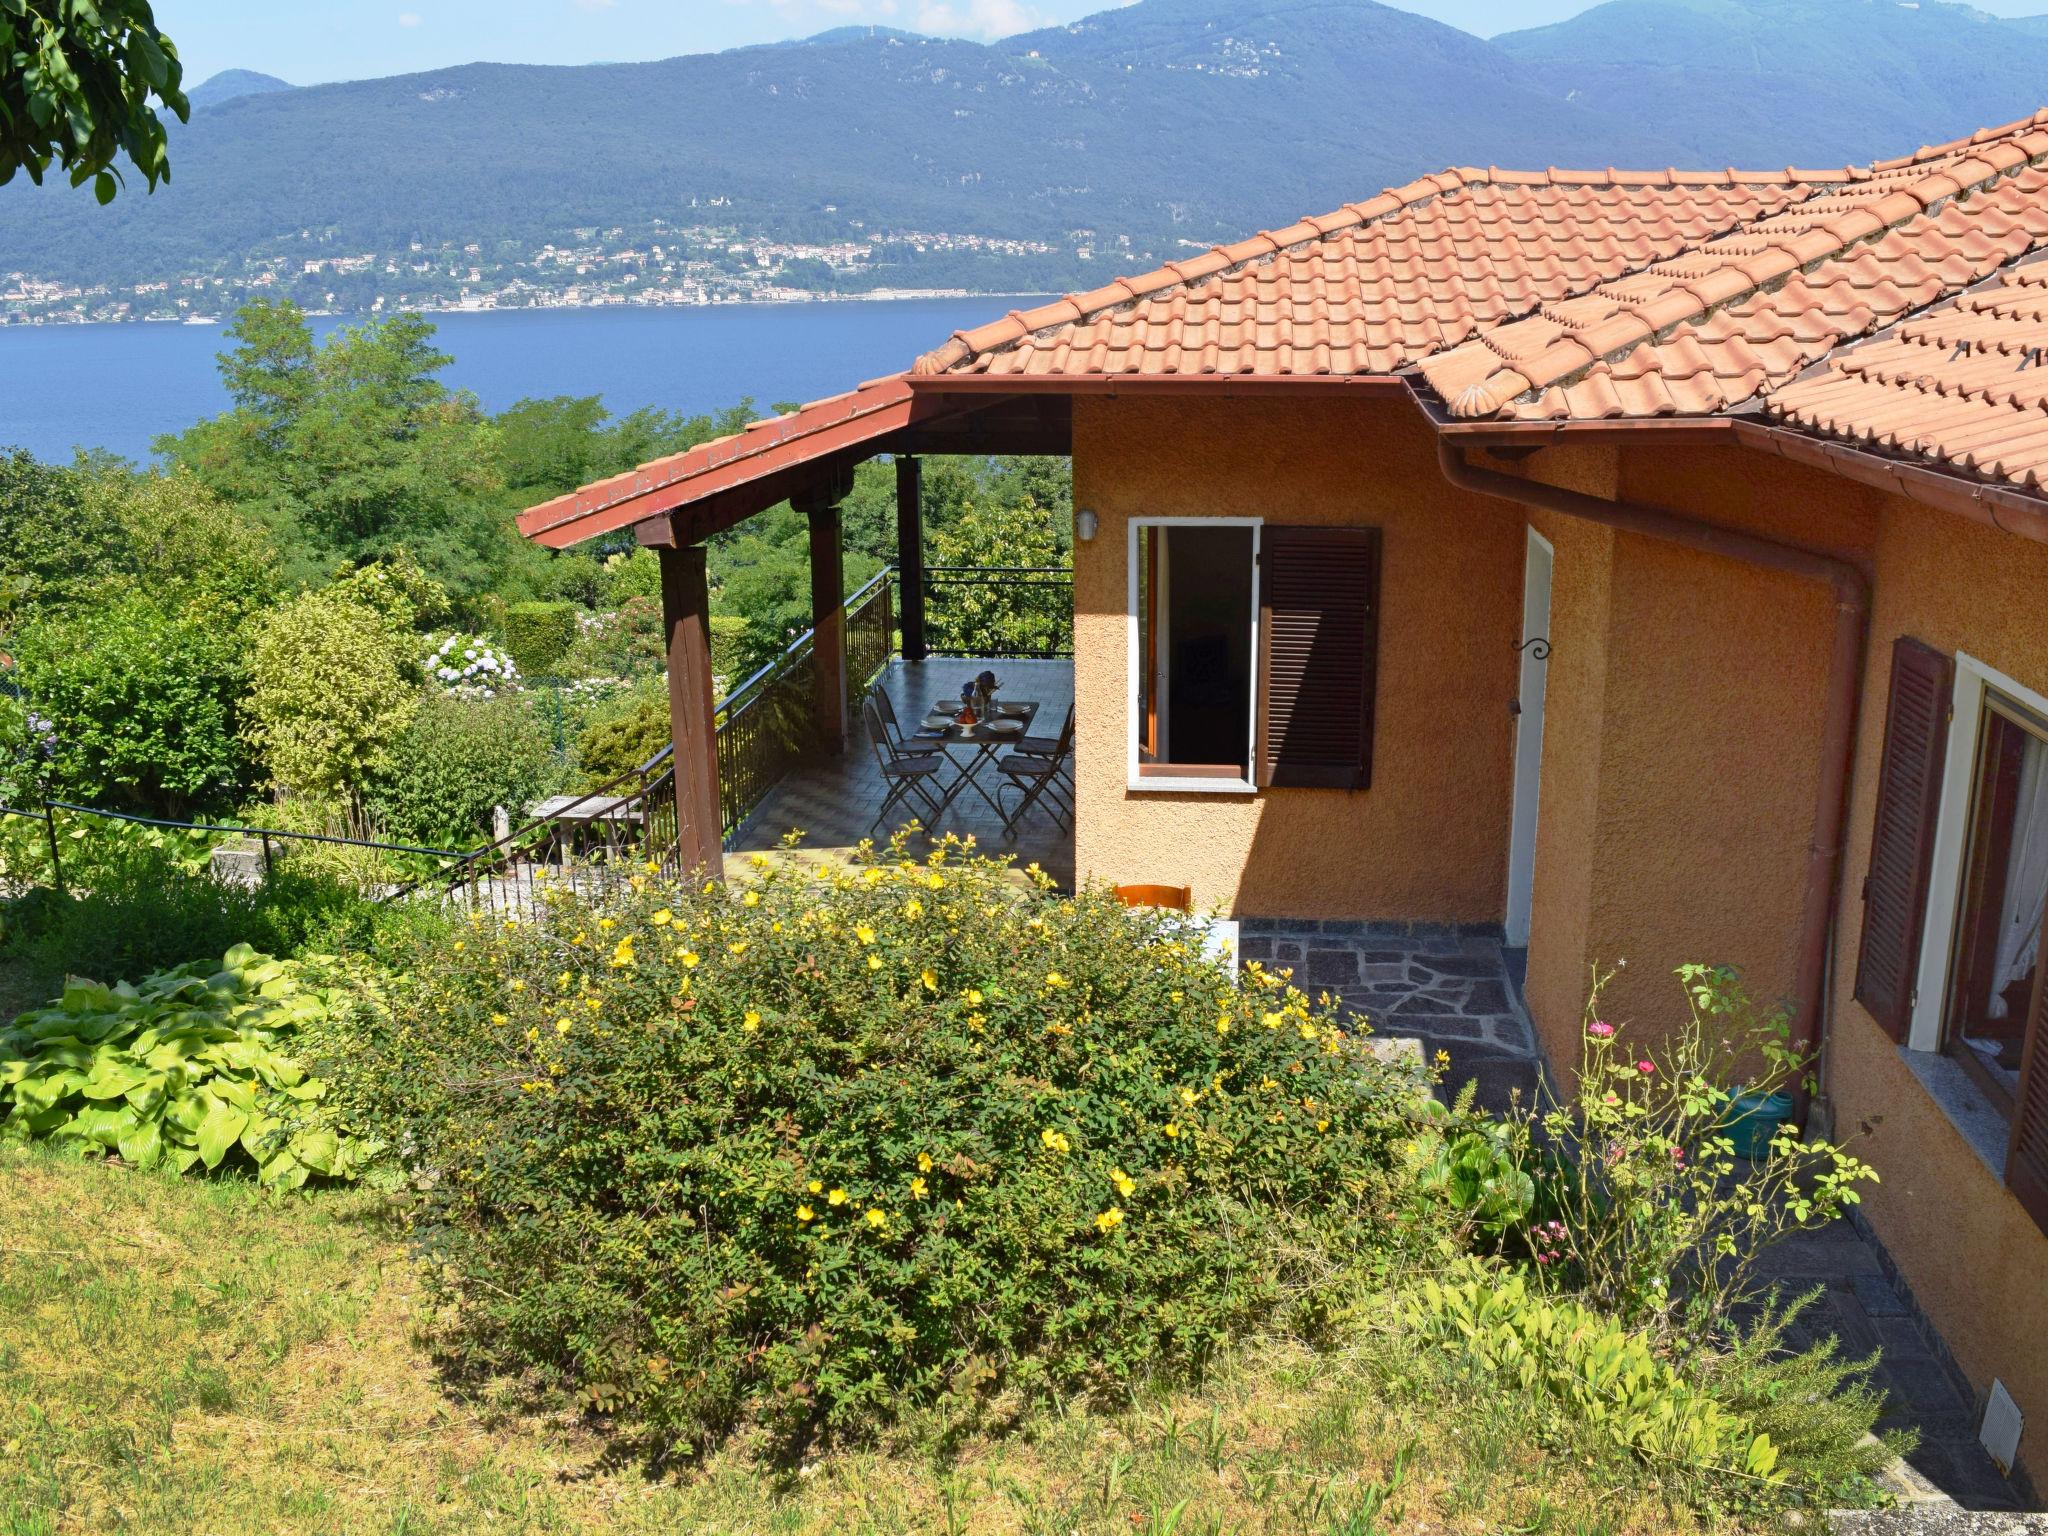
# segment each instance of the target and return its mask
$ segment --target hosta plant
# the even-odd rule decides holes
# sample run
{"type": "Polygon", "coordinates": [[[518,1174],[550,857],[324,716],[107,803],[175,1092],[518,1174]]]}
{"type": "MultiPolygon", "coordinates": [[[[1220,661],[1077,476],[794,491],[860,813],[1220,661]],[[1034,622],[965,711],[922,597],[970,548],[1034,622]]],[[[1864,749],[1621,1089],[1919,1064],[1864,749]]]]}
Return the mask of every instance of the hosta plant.
{"type": "Polygon", "coordinates": [[[112,1153],[142,1168],[167,1163],[181,1171],[246,1162],[263,1182],[295,1188],[314,1176],[352,1178],[375,1151],[370,1143],[339,1131],[321,1105],[327,1089],[286,1052],[298,1028],[324,1017],[330,1002],[322,991],[307,984],[297,963],[272,959],[240,944],[219,964],[196,962],[150,976],[137,987],[73,980],[55,1004],[24,1014],[0,1033],[0,1136],[48,1139],[112,1153]]]}

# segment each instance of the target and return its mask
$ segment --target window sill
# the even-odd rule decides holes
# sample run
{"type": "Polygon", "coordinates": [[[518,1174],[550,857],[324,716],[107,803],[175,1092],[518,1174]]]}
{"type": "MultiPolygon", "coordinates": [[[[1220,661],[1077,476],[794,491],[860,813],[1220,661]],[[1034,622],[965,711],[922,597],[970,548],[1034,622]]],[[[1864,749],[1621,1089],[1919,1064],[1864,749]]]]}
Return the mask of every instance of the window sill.
{"type": "Polygon", "coordinates": [[[1257,786],[1247,780],[1200,776],[1133,775],[1127,779],[1127,790],[1136,793],[1149,793],[1255,795],[1258,791],[1257,786]]]}
{"type": "Polygon", "coordinates": [[[2003,1182],[2011,1129],[2009,1122],[1962,1065],[1944,1054],[1901,1046],[1899,1052],[1909,1070],[1979,1158],[1996,1178],[2003,1182]]]}

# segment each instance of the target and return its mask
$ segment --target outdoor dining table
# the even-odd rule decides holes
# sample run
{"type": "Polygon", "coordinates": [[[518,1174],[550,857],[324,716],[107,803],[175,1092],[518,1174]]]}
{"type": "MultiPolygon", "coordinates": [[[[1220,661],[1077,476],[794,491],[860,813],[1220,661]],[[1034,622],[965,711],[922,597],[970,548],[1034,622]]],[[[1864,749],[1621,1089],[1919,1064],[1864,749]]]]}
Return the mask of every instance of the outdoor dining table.
{"type": "Polygon", "coordinates": [[[921,724],[916,744],[933,746],[946,750],[949,760],[955,747],[970,747],[975,749],[944,794],[943,805],[949,805],[966,789],[972,788],[1000,818],[1003,814],[1001,806],[977,779],[983,765],[994,762],[1002,745],[1015,743],[1027,735],[1040,706],[1038,701],[996,702],[993,721],[979,721],[973,726],[960,726],[954,719],[961,707],[958,699],[935,702],[921,724]]]}

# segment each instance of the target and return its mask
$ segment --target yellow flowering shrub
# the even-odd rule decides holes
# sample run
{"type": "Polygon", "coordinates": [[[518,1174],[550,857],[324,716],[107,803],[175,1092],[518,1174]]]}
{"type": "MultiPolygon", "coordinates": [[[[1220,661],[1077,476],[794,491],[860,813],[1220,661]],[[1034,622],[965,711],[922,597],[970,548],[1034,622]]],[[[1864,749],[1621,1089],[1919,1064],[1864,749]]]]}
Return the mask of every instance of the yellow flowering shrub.
{"type": "Polygon", "coordinates": [[[1220,1343],[1249,1329],[1316,1331],[1359,1272],[1395,1242],[1394,1150],[1414,1129],[1416,1080],[1365,1052],[1351,1023],[1268,972],[1228,973],[1164,915],[1127,910],[1106,894],[1021,891],[989,864],[941,856],[913,863],[887,855],[834,875],[771,868],[734,887],[646,883],[594,906],[563,890],[525,921],[486,923],[407,958],[408,983],[380,1039],[357,1054],[358,1081],[389,1083],[426,1207],[418,1214],[457,1359],[606,1413],[666,1451],[691,1450],[749,1423],[788,1437],[859,1435],[910,1407],[1117,1390],[1142,1377],[1193,1372],[1220,1343]]]}

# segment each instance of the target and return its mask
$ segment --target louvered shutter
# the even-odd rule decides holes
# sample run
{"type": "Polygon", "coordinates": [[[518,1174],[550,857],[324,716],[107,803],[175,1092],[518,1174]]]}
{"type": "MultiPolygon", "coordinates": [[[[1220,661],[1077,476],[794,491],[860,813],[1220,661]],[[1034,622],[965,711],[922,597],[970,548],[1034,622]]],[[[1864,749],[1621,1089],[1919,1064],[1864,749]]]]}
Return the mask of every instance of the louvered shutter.
{"type": "Polygon", "coordinates": [[[2044,920],[2044,939],[2028,1021],[2020,1082],[2014,1112],[2013,1132],[2007,1158],[2006,1183],[2043,1231],[2048,1231],[2048,920],[2044,920]]]}
{"type": "Polygon", "coordinates": [[[1260,698],[1258,783],[1263,786],[1362,789],[1370,784],[1374,712],[1381,544],[1378,529],[1267,526],[1260,535],[1260,698]]]}
{"type": "Polygon", "coordinates": [[[1915,975],[1928,896],[1931,854],[1946,751],[1953,671],[1951,659],[1915,640],[1902,637],[1895,643],[1870,867],[1864,888],[1865,908],[1855,996],[1896,1040],[1904,1041],[1909,1030],[1915,975]]]}

